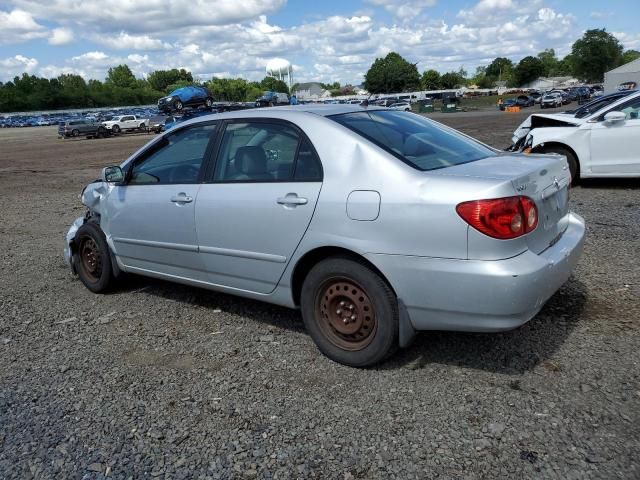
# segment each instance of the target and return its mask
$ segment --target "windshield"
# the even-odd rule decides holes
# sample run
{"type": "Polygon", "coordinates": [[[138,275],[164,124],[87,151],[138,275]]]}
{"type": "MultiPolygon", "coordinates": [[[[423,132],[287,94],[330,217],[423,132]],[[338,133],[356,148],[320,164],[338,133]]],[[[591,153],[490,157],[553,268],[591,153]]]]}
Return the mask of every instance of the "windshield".
{"type": "Polygon", "coordinates": [[[495,154],[493,150],[465,136],[418,115],[406,112],[387,110],[374,110],[329,116],[331,119],[350,129],[418,170],[427,171],[467,163],[491,156],[495,154]]]}
{"type": "Polygon", "coordinates": [[[587,116],[598,111],[619,100],[625,96],[623,95],[610,95],[612,96],[598,98],[595,100],[586,104],[575,110],[574,115],[577,118],[582,118],[587,116]]]}

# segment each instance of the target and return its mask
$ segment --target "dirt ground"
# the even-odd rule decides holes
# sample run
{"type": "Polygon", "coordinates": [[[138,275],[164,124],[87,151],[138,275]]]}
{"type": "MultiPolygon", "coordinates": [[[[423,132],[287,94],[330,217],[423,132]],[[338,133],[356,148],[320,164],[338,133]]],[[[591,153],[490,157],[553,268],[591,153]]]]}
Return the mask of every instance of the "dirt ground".
{"type": "MultiPolygon", "coordinates": [[[[93,295],[72,276],[62,259],[63,237],[70,223],[85,211],[77,195],[103,166],[117,164],[150,139],[152,135],[134,134],[104,139],[58,139],[55,127],[0,129],[0,478],[320,478],[324,479],[385,478],[640,478],[640,409],[640,181],[589,181],[571,190],[572,207],[585,218],[589,229],[585,252],[573,277],[526,326],[504,334],[421,333],[412,346],[376,369],[358,370],[337,365],[321,355],[305,332],[297,312],[225,295],[143,278],[133,278],[111,295],[93,295]]],[[[492,111],[430,115],[500,149],[510,144],[511,132],[531,111],[511,114],[492,111]]]]}

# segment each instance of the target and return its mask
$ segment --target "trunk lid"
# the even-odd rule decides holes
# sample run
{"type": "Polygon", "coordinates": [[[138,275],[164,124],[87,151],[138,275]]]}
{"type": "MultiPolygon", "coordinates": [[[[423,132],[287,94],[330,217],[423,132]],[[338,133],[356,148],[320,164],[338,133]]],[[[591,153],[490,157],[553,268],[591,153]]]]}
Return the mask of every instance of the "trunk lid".
{"type": "Polygon", "coordinates": [[[511,187],[495,190],[506,192],[510,190],[512,195],[520,195],[529,197],[535,202],[538,212],[538,225],[535,230],[521,237],[526,241],[527,248],[535,253],[540,253],[558,241],[568,225],[570,175],[566,158],[559,155],[511,155],[501,154],[492,157],[431,172],[441,175],[479,178],[496,181],[496,186],[502,185],[511,187]]]}

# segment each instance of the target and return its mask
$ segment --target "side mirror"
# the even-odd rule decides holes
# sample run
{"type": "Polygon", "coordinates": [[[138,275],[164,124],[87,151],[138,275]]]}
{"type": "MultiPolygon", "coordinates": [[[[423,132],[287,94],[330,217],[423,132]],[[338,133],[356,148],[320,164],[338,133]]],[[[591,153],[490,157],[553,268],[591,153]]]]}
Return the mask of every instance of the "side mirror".
{"type": "Polygon", "coordinates": [[[124,174],[120,166],[110,166],[108,167],[104,167],[101,172],[101,181],[109,183],[120,183],[124,181],[124,174]]]}
{"type": "Polygon", "coordinates": [[[604,121],[610,123],[616,123],[624,121],[626,119],[626,115],[624,112],[616,111],[611,111],[604,115],[604,121]]]}

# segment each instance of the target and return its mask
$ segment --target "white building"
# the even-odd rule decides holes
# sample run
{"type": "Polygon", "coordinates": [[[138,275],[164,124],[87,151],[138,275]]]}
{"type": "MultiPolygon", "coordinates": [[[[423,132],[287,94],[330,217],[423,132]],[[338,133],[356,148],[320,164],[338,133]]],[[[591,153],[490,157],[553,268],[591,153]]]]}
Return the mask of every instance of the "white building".
{"type": "Polygon", "coordinates": [[[320,83],[314,82],[309,82],[307,83],[301,83],[296,86],[296,90],[297,91],[293,92],[296,96],[298,100],[318,100],[318,99],[330,97],[330,92],[326,90],[322,87],[320,83]]]}
{"type": "Polygon", "coordinates": [[[605,73],[604,80],[604,93],[611,93],[616,91],[620,88],[625,88],[622,84],[627,84],[626,88],[640,88],[640,58],[605,73]]]}

